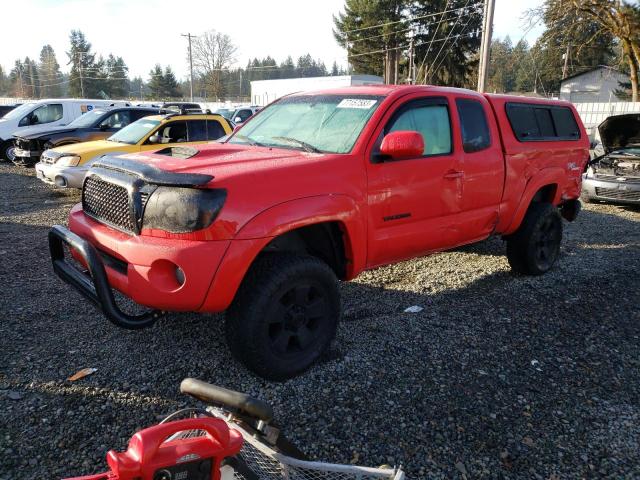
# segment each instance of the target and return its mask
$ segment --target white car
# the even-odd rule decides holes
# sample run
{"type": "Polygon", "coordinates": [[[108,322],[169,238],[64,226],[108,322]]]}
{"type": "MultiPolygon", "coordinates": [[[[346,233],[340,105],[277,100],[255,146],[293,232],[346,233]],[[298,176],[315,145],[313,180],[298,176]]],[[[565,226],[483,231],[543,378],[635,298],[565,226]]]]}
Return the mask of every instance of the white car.
{"type": "Polygon", "coordinates": [[[127,102],[116,102],[109,100],[75,99],[46,99],[23,104],[12,110],[0,119],[0,158],[11,161],[15,160],[15,151],[13,135],[25,128],[42,125],[46,127],[67,125],[76,118],[87,112],[99,107],[116,106],[128,106],[127,102]]]}
{"type": "Polygon", "coordinates": [[[262,108],[261,107],[255,106],[249,106],[245,107],[241,107],[237,108],[231,117],[230,117],[234,124],[239,125],[243,123],[258,111],[262,108]]]}

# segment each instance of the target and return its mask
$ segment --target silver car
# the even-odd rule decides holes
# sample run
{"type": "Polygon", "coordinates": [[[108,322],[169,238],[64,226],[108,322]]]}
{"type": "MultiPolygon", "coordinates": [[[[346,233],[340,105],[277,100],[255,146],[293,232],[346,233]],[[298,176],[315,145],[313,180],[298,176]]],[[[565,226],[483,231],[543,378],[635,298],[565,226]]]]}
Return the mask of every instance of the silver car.
{"type": "Polygon", "coordinates": [[[640,204],[640,114],[635,113],[608,117],[598,128],[604,150],[604,154],[595,158],[589,162],[583,177],[581,198],[586,203],[593,201],[601,201],[620,204],[640,204]]]}

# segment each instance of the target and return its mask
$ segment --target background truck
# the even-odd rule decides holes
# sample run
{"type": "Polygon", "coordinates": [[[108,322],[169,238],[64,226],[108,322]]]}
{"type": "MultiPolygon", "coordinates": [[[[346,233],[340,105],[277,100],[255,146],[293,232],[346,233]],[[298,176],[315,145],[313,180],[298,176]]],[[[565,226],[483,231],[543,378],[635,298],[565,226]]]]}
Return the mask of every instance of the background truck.
{"type": "Polygon", "coordinates": [[[440,87],[389,86],[355,87],[286,96],[256,114],[222,144],[167,149],[157,152],[99,160],[91,167],[84,181],[82,203],[71,210],[68,227],[54,226],[50,233],[50,251],[56,273],[97,304],[111,321],[124,328],[141,328],[152,324],[160,311],[226,312],[226,337],[232,352],[251,370],[266,378],[280,380],[299,374],[317,360],[335,336],[341,310],[337,280],[351,280],[364,270],[500,235],[506,240],[508,261],[515,272],[538,275],[549,270],[559,256],[563,217],[571,221],[578,215],[581,174],[588,157],[589,140],[575,110],[570,103],[508,96],[483,95],[467,90],[440,87]],[[112,288],[151,310],[141,314],[126,313],[115,303],[112,288]],[[65,243],[78,263],[65,255],[65,243]]]}

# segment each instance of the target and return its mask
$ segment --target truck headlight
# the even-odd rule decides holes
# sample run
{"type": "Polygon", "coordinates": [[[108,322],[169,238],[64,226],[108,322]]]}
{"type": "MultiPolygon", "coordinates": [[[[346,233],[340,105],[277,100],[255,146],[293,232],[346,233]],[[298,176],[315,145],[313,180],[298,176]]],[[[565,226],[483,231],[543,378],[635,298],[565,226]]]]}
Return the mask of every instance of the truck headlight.
{"type": "Polygon", "coordinates": [[[201,189],[177,187],[158,187],[151,195],[145,205],[142,229],[157,229],[175,233],[185,233],[203,229],[211,225],[219,213],[226,199],[227,192],[223,189],[201,189]]]}
{"type": "Polygon", "coordinates": [[[55,163],[58,166],[73,167],[78,166],[79,163],[81,158],[80,156],[72,154],[68,155],[65,155],[58,158],[55,163]]]}

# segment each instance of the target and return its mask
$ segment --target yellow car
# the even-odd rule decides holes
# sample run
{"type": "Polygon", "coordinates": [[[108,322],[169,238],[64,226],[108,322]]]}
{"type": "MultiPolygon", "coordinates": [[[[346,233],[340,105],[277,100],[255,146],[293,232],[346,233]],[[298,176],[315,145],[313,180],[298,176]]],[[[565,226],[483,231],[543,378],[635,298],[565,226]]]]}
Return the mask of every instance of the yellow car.
{"type": "Polygon", "coordinates": [[[39,162],[35,165],[37,177],[47,183],[62,187],[81,188],[86,173],[93,162],[105,155],[152,151],[173,146],[195,144],[216,140],[232,132],[232,126],[223,116],[215,114],[181,114],[171,113],[166,115],[156,115],[145,117],[128,125],[107,139],[63,146],[44,151],[39,162]]]}

